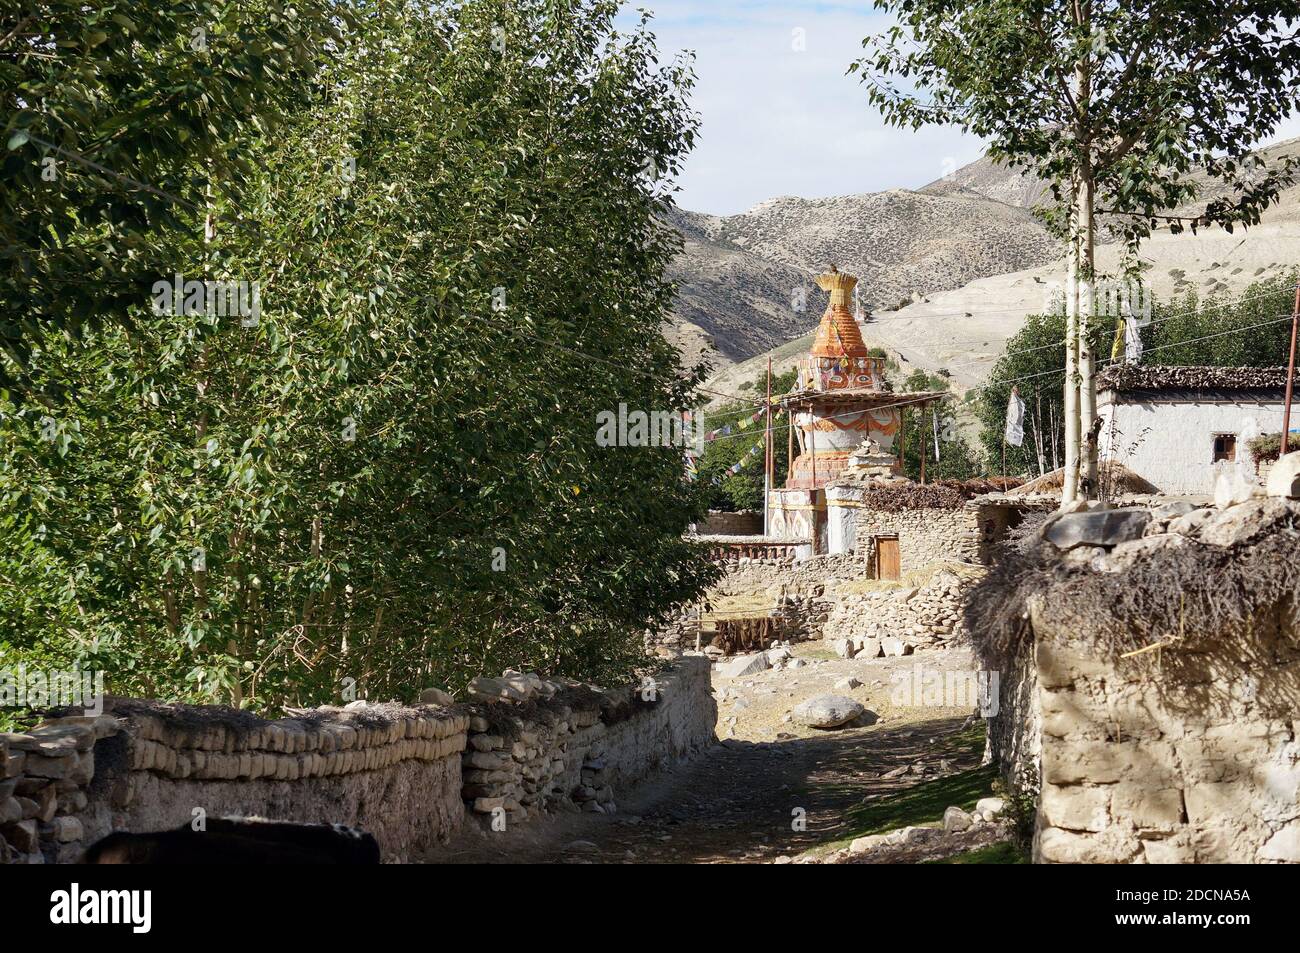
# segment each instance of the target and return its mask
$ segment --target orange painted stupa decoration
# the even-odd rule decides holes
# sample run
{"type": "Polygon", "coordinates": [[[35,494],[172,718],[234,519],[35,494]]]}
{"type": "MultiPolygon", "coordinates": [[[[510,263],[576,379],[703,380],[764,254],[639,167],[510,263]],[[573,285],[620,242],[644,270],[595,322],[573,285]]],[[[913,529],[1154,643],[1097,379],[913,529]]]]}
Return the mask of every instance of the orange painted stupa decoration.
{"type": "Polygon", "coordinates": [[[818,489],[835,480],[848,465],[850,455],[865,439],[873,439],[883,451],[890,451],[901,424],[900,396],[888,389],[884,375],[884,358],[871,356],[852,311],[852,293],[858,279],[832,266],[815,281],[831,298],[822,317],[809,356],[799,364],[796,388],[780,400],[795,428],[799,452],[790,469],[786,488],[818,489]]]}

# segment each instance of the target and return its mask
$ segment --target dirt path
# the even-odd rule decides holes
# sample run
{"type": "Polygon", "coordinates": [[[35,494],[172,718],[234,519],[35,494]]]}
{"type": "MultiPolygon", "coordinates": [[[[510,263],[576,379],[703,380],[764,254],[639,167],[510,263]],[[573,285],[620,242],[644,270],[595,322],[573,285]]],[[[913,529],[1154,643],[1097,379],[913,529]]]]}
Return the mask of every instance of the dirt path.
{"type": "Polygon", "coordinates": [[[947,803],[985,793],[991,773],[977,770],[982,752],[982,723],[968,724],[970,707],[899,703],[899,681],[917,671],[969,669],[969,657],[959,652],[869,662],[834,659],[816,647],[800,647],[803,665],[732,682],[715,678],[715,690],[721,695],[719,735],[730,735],[688,764],[657,774],[620,798],[616,815],[564,815],[504,833],[474,832],[436,857],[436,862],[509,863],[764,863],[842,842],[865,832],[939,820],[947,803]],[[863,684],[838,691],[856,698],[884,720],[868,726],[822,732],[794,727],[782,719],[802,698],[821,693],[851,674],[863,684]]]}

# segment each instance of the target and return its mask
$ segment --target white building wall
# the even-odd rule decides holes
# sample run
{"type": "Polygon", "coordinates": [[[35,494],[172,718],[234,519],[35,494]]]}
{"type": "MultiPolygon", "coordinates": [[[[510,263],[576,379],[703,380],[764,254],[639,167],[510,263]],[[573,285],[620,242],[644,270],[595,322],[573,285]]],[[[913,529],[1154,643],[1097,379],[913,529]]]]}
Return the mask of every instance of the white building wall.
{"type": "Polygon", "coordinates": [[[1254,467],[1245,444],[1247,438],[1281,430],[1282,401],[1242,402],[1113,402],[1113,395],[1107,394],[1099,401],[1098,414],[1104,420],[1099,442],[1101,457],[1119,462],[1157,486],[1162,492],[1188,494],[1212,494],[1214,490],[1213,436],[1228,432],[1237,436],[1237,460],[1249,465],[1247,471],[1253,474],[1254,467]]]}
{"type": "Polygon", "coordinates": [[[838,505],[836,500],[828,500],[827,537],[827,553],[832,554],[852,553],[855,548],[856,526],[856,512],[854,508],[838,505]]]}

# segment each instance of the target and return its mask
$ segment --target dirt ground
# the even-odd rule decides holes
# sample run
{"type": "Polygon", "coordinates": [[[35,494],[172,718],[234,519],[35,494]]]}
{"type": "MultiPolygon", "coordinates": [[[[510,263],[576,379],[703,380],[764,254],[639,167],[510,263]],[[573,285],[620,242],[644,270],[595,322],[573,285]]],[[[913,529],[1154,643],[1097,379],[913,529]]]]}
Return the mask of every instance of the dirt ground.
{"type": "MultiPolygon", "coordinates": [[[[971,657],[964,650],[946,650],[911,657],[857,661],[835,658],[817,642],[795,647],[798,666],[728,681],[715,673],[714,687],[719,699],[719,742],[690,762],[653,776],[631,791],[622,792],[615,815],[567,814],[534,822],[519,830],[496,833],[475,830],[429,860],[446,863],[766,863],[825,854],[869,829],[940,821],[948,793],[972,797],[992,774],[979,768],[982,752],[982,722],[971,718],[973,705],[935,706],[932,698],[908,697],[899,684],[912,685],[918,673],[971,670],[971,657]],[[826,692],[852,696],[868,709],[861,725],[826,731],[795,726],[784,719],[800,700],[826,692]],[[850,676],[861,681],[861,687],[835,689],[835,683],[850,676]]],[[[931,845],[879,853],[875,860],[914,861],[942,856],[943,850],[931,845]]],[[[998,839],[992,828],[985,827],[956,840],[962,850],[998,839]]]]}

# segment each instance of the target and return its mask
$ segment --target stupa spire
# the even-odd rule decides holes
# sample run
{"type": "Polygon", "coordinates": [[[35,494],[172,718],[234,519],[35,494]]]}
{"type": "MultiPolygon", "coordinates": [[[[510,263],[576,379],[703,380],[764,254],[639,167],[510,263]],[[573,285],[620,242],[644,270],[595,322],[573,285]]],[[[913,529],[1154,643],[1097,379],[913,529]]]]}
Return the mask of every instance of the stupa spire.
{"type": "Polygon", "coordinates": [[[818,328],[810,354],[815,357],[842,358],[868,356],[868,349],[862,337],[852,310],[852,294],[858,277],[839,271],[835,264],[830,264],[828,271],[816,277],[817,285],[831,296],[818,328]]]}

